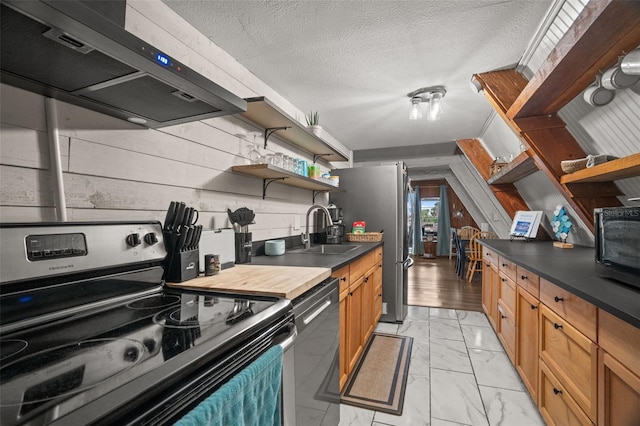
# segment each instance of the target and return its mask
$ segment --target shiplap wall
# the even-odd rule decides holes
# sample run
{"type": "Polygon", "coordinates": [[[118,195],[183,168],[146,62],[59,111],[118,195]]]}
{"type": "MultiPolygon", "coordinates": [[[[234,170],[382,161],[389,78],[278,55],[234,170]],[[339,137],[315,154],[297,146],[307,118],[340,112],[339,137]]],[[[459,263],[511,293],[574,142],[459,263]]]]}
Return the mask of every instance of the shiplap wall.
{"type": "MultiPolygon", "coordinates": [[[[306,212],[313,202],[313,192],[274,183],[269,186],[266,199],[262,200],[262,180],[230,172],[231,165],[247,164],[248,145],[254,142],[261,146],[263,129],[237,116],[222,117],[154,130],[140,127],[127,122],[62,102],[56,102],[59,126],[68,221],[162,219],[171,200],[180,200],[200,210],[200,223],[207,228],[229,227],[226,210],[247,207],[256,212],[255,225],[249,226],[255,240],[300,234],[304,229],[294,229],[297,222],[304,226],[306,212]]],[[[0,222],[56,221],[46,122],[44,97],[6,85],[0,85],[0,222]]],[[[167,52],[241,97],[265,96],[302,123],[304,115],[160,2],[134,1],[128,4],[127,29],[151,43],[165,46],[167,52]]],[[[259,149],[263,153],[279,151],[311,162],[311,156],[273,135],[266,150],[259,149]]],[[[351,152],[326,133],[328,143],[344,152],[351,152]]],[[[332,164],[320,162],[322,172],[347,163],[332,164]]],[[[314,203],[327,205],[327,194],[319,194],[314,203]]]]}

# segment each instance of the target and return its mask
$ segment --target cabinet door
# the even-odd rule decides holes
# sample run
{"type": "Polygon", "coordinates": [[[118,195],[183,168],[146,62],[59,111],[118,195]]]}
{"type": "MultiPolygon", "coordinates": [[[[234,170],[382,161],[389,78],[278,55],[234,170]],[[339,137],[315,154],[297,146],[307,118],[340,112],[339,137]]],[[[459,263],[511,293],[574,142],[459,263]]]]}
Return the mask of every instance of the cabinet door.
{"type": "Polygon", "coordinates": [[[373,325],[374,329],[380,318],[382,314],[382,284],[383,268],[382,255],[375,268],[373,276],[373,285],[374,289],[373,300],[373,325]]]}
{"type": "Polygon", "coordinates": [[[339,313],[340,335],[339,361],[340,381],[340,389],[342,389],[350,373],[348,353],[348,329],[349,307],[348,298],[349,300],[349,291],[348,288],[339,293],[339,313]]]}
{"type": "Polygon", "coordinates": [[[490,280],[490,291],[491,297],[489,303],[489,319],[495,329],[497,329],[498,321],[498,303],[500,283],[500,279],[497,265],[491,263],[490,280]]]}
{"type": "Polygon", "coordinates": [[[490,315],[491,285],[490,286],[491,280],[491,263],[483,260],[482,286],[482,306],[483,310],[488,317],[490,315]]]}
{"type": "Polygon", "coordinates": [[[347,325],[348,329],[347,334],[347,343],[348,349],[347,353],[349,362],[349,372],[353,369],[363,349],[363,338],[364,336],[362,328],[362,295],[364,276],[351,283],[348,294],[347,325]]]}
{"type": "Polygon", "coordinates": [[[516,368],[519,373],[533,400],[537,401],[539,360],[538,347],[538,334],[539,326],[538,322],[539,302],[537,298],[530,294],[522,288],[518,286],[517,291],[516,321],[517,325],[516,332],[516,357],[515,364],[516,368]]]}
{"type": "Polygon", "coordinates": [[[635,426],[640,425],[640,378],[634,374],[609,354],[603,350],[599,350],[599,410],[598,414],[599,418],[598,424],[604,426],[635,426]]]}
{"type": "Polygon", "coordinates": [[[596,422],[597,396],[597,346],[564,319],[552,311],[545,305],[541,303],[540,308],[540,359],[544,361],[566,390],[592,421],[596,422]]]}
{"type": "Polygon", "coordinates": [[[373,276],[374,268],[372,268],[366,272],[363,280],[361,296],[362,317],[363,345],[371,334],[374,326],[373,299],[374,281],[373,276]]]}

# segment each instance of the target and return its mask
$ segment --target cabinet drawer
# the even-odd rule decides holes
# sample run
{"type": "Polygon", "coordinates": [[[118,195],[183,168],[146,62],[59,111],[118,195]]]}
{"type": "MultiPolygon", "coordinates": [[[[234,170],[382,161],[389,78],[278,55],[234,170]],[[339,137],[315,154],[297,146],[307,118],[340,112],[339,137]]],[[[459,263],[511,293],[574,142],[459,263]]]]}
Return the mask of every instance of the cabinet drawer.
{"type": "Polygon", "coordinates": [[[610,354],[623,364],[636,375],[640,377],[640,329],[600,309],[598,315],[598,342],[601,348],[610,354]]]}
{"type": "Polygon", "coordinates": [[[488,263],[490,263],[497,264],[499,259],[498,260],[498,255],[494,251],[483,246],[482,245],[483,259],[488,263]]]}
{"type": "Polygon", "coordinates": [[[535,297],[539,299],[539,276],[518,265],[516,267],[516,281],[518,285],[522,287],[535,297]]]}
{"type": "Polygon", "coordinates": [[[576,295],[557,286],[540,277],[540,301],[546,305],[593,341],[597,341],[597,308],[576,295]]]}
{"type": "Polygon", "coordinates": [[[544,362],[540,362],[540,373],[539,377],[540,385],[538,403],[539,410],[548,426],[589,426],[593,424],[566,390],[546,365],[544,362]]]}
{"type": "Polygon", "coordinates": [[[349,287],[350,279],[350,272],[349,274],[350,269],[349,265],[346,265],[332,273],[332,277],[339,278],[339,293],[345,290],[349,287]]]}
{"type": "Polygon", "coordinates": [[[556,314],[544,305],[540,305],[540,357],[551,370],[565,389],[592,421],[596,422],[597,394],[597,345],[581,333],[565,320],[556,314]]]}
{"type": "Polygon", "coordinates": [[[517,272],[517,268],[516,264],[501,256],[499,258],[499,270],[515,282],[516,282],[517,272]]]}
{"type": "Polygon", "coordinates": [[[515,310],[511,310],[500,301],[498,303],[498,336],[502,342],[506,352],[512,362],[515,362],[516,325],[515,316],[515,310]]]}
{"type": "Polygon", "coordinates": [[[361,257],[350,264],[350,280],[353,281],[363,276],[367,270],[369,270],[374,264],[374,251],[370,251],[361,257]]]}
{"type": "Polygon", "coordinates": [[[508,277],[501,271],[499,275],[500,275],[500,286],[499,299],[503,304],[507,306],[510,311],[515,312],[516,300],[516,286],[515,282],[508,277]]]}

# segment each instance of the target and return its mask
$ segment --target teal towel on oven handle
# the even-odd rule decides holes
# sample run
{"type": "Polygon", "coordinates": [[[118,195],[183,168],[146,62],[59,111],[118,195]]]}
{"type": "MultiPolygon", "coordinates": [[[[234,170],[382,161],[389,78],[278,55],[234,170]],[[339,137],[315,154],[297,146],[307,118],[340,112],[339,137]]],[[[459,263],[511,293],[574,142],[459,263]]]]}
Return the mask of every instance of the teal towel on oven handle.
{"type": "Polygon", "coordinates": [[[282,348],[279,344],[270,349],[229,381],[208,397],[176,423],[177,426],[266,426],[270,425],[281,426],[281,402],[282,348]]]}

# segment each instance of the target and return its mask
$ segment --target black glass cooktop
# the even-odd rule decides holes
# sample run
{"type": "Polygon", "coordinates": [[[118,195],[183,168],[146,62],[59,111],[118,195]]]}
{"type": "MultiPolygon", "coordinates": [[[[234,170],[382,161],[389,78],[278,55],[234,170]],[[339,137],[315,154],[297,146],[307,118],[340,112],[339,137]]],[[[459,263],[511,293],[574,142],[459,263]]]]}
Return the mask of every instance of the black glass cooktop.
{"type": "Polygon", "coordinates": [[[5,425],[15,424],[52,407],[70,411],[127,383],[160,370],[162,366],[172,363],[171,371],[176,371],[192,363],[202,363],[209,357],[219,356],[269,322],[273,318],[290,308],[288,302],[275,298],[246,297],[217,293],[209,294],[163,290],[159,293],[85,312],[77,312],[56,320],[4,334],[0,339],[0,399],[1,423],[5,425]]]}

